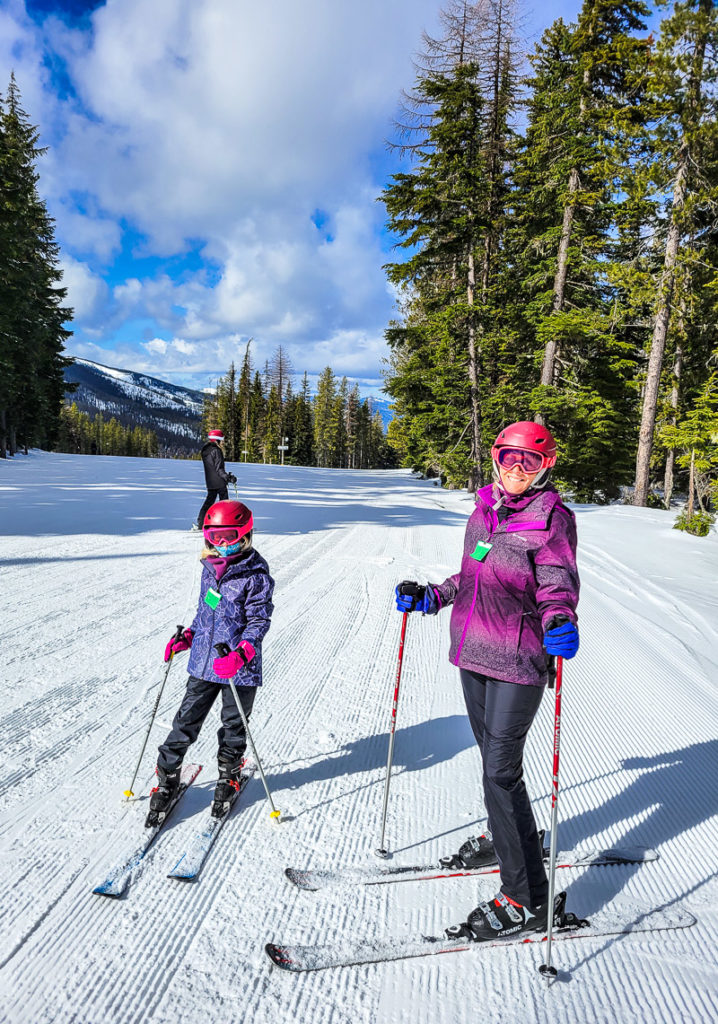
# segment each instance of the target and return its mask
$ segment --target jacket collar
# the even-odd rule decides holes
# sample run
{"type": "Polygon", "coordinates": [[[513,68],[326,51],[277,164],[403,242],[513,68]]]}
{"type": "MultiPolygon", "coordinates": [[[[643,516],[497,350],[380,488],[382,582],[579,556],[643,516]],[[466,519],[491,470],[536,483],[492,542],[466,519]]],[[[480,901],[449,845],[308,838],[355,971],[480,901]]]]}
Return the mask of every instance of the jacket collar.
{"type": "Polygon", "coordinates": [[[248,560],[249,556],[253,553],[253,548],[248,552],[241,552],[235,555],[227,556],[213,555],[209,555],[203,560],[203,564],[210,566],[213,571],[218,583],[228,571],[239,563],[248,560]]]}
{"type": "Polygon", "coordinates": [[[498,484],[494,483],[486,486],[477,492],[477,504],[492,509],[498,504],[514,513],[520,512],[532,505],[532,515],[542,512],[547,514],[561,498],[558,491],[550,485],[540,489],[532,489],[520,495],[508,495],[498,484]]]}

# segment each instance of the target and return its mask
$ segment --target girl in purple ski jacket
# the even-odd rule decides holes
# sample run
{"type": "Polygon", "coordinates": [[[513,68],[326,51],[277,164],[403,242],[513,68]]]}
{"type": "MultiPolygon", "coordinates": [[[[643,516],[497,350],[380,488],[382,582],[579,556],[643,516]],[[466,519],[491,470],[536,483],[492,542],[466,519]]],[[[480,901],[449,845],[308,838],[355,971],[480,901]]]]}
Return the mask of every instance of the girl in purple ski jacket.
{"type": "Polygon", "coordinates": [[[180,784],[180,768],[187,749],[196,739],[203,723],[217,697],[221,696],[221,726],[218,733],[218,779],[212,811],[218,818],[228,811],[233,794],[238,788],[247,739],[243,721],[228,680],[234,678],[236,692],[245,716],[249,720],[258,686],[262,685],[262,641],[270,626],[274,585],[267,563],[252,546],[253,517],[249,509],[239,501],[220,501],[211,506],[205,515],[203,528],[206,545],[202,555],[203,568],[198,608],[191,626],[167,642],[165,661],[181,651],[190,649],[187,689],[168,736],[159,748],[157,767],[158,782],[151,798],[148,824],[159,823],[172,805],[180,784]],[[216,649],[217,644],[225,644],[228,652],[220,654],[216,649]]]}
{"type": "Polygon", "coordinates": [[[448,862],[459,869],[499,864],[502,885],[496,898],[472,911],[464,927],[471,938],[481,941],[524,930],[546,930],[548,919],[548,883],[543,862],[543,851],[523,777],[523,751],[527,734],[537,712],[549,674],[552,656],[573,657],[578,650],[577,607],[579,594],[575,518],[547,479],[556,460],[556,444],[548,429],[522,421],[502,430],[492,449],[496,482],[478,491],[476,507],[467,524],[460,571],[439,584],[402,583],[397,588],[397,606],[402,612],[418,610],[431,615],[451,605],[449,660],[459,668],[468,716],[482,756],[484,801],[488,819],[486,833],[468,840],[448,862]]]}

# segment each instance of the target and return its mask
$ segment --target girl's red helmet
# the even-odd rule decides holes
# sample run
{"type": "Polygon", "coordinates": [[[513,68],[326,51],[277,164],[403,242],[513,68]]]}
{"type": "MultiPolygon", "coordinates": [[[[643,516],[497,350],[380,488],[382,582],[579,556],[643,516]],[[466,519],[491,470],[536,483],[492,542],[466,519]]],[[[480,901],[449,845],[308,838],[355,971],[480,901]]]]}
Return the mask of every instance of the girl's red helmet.
{"type": "Polygon", "coordinates": [[[207,530],[219,527],[230,528],[237,528],[239,538],[253,530],[253,518],[251,510],[239,501],[226,500],[217,502],[211,506],[205,516],[203,526],[206,535],[207,530]]]}

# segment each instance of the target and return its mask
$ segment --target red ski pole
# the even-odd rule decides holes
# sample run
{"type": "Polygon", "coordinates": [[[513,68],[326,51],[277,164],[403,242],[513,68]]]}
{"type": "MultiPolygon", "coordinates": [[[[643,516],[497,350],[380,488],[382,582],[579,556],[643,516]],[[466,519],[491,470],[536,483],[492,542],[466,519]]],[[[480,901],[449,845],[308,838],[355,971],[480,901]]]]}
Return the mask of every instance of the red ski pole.
{"type": "Polygon", "coordinates": [[[552,934],[553,930],[554,916],[555,875],[557,851],[557,825],[558,817],[557,812],[559,781],[559,764],[563,658],[557,655],[556,662],[553,771],[552,792],[551,833],[549,871],[548,917],[545,961],[539,968],[539,972],[547,977],[556,977],[557,972],[551,963],[552,934]]]}
{"type": "Polygon", "coordinates": [[[397,713],[402,666],[404,644],[409,612],[404,611],[399,647],[397,673],[392,706],[387,766],[383,803],[381,838],[379,848],[375,851],[377,856],[387,858],[389,854],[384,844],[390,779],[392,765],[397,713]]]}

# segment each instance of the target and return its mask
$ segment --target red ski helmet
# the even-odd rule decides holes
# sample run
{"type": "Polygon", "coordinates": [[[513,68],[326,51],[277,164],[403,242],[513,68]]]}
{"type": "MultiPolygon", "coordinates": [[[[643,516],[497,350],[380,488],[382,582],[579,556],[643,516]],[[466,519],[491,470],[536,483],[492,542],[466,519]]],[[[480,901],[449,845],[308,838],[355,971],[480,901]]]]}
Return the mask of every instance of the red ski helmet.
{"type": "Polygon", "coordinates": [[[211,506],[204,518],[203,531],[205,538],[212,546],[230,547],[237,543],[253,529],[253,518],[251,510],[239,501],[226,500],[217,502],[211,506]]]}
{"type": "MultiPolygon", "coordinates": [[[[533,487],[541,487],[547,482],[550,470],[556,463],[557,455],[555,440],[548,429],[532,421],[519,421],[508,426],[499,433],[491,450],[496,475],[499,476],[499,464],[503,461],[500,454],[502,449],[511,449],[515,452],[531,453],[540,459],[533,468],[524,465],[525,471],[537,473],[533,487]]],[[[515,461],[519,461],[519,454],[514,454],[515,461]]]]}

